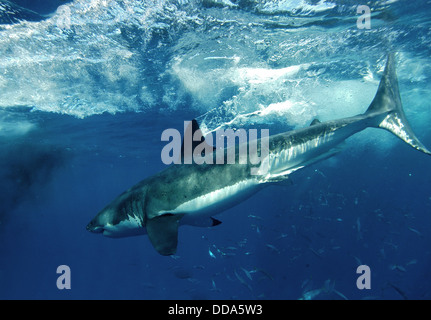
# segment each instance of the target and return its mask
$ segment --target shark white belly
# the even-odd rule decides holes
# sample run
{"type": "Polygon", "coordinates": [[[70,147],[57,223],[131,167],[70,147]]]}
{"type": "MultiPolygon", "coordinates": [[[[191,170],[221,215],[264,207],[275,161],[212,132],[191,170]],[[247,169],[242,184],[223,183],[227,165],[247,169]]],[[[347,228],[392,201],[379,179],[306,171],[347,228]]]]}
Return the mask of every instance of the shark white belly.
{"type": "Polygon", "coordinates": [[[209,218],[213,215],[237,204],[243,201],[255,193],[259,190],[259,184],[257,180],[253,178],[239,181],[232,185],[226,186],[204,194],[200,195],[181,204],[170,212],[174,214],[182,214],[184,215],[181,222],[183,224],[207,226],[205,218],[209,218]]]}

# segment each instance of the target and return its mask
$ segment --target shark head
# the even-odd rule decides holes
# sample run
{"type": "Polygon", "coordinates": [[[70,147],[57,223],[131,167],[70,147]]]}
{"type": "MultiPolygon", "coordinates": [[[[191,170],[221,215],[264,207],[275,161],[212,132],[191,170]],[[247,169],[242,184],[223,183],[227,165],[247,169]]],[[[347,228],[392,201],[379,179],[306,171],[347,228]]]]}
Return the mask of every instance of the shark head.
{"type": "Polygon", "coordinates": [[[98,213],[94,219],[89,222],[86,228],[89,231],[95,233],[101,233],[105,236],[114,238],[132,236],[145,234],[145,228],[143,228],[142,222],[140,218],[132,213],[124,216],[118,212],[115,207],[107,207],[98,213]]]}
{"type": "Polygon", "coordinates": [[[90,221],[86,227],[87,230],[94,233],[103,233],[108,230],[109,230],[109,227],[114,225],[114,213],[113,211],[109,206],[101,211],[90,221]]]}
{"type": "Polygon", "coordinates": [[[111,237],[124,237],[145,234],[144,221],[145,188],[136,188],[125,192],[118,197],[111,203],[103,209],[90,221],[86,227],[87,230],[94,233],[103,233],[104,236],[111,237]]]}

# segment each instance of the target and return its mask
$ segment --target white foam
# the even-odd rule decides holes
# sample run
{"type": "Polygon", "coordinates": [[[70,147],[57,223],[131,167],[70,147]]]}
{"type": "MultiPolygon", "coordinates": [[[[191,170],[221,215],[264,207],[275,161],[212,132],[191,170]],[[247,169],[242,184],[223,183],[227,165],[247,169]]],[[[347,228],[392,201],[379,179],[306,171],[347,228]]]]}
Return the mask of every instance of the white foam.
{"type": "MultiPolygon", "coordinates": [[[[284,17],[271,16],[281,12],[303,13],[310,12],[317,13],[335,9],[332,1],[283,0],[250,2],[257,12],[266,12],[270,15],[254,14],[240,8],[232,10],[232,2],[226,0],[212,1],[225,7],[220,9],[218,5],[200,12],[201,6],[196,6],[192,1],[76,0],[58,8],[57,12],[47,19],[39,22],[27,22],[0,27],[0,107],[27,106],[33,109],[84,117],[105,112],[139,111],[159,109],[161,104],[167,109],[174,110],[192,100],[188,108],[197,115],[206,113],[211,120],[201,125],[209,131],[222,126],[245,127],[250,125],[276,123],[297,128],[306,126],[317,116],[323,121],[354,115],[365,111],[377,89],[379,78],[376,66],[370,66],[364,71],[361,65],[374,60],[381,53],[374,46],[360,52],[360,57],[348,65],[349,43],[363,42],[363,34],[339,29],[317,30],[311,26],[304,34],[302,29],[272,29],[272,23],[283,28],[284,17]],[[182,31],[174,35],[171,43],[165,40],[155,41],[150,49],[167,54],[162,57],[146,55],[148,41],[171,36],[170,29],[182,31]],[[363,79],[354,78],[362,72],[363,79]]],[[[404,55],[410,48],[399,48],[399,79],[417,84],[425,83],[429,77],[429,59],[404,55]]],[[[416,102],[405,106],[407,113],[411,110],[420,115],[429,114],[427,103],[417,104],[417,95],[427,97],[430,90],[424,89],[418,93],[412,92],[410,100],[416,102]]],[[[397,31],[382,27],[367,34],[371,43],[379,42],[376,36],[397,31]]],[[[32,126],[24,123],[13,129],[2,123],[4,132],[26,133],[32,126]]],[[[418,121],[426,123],[427,116],[417,116],[418,121]]],[[[415,34],[406,29],[405,37],[415,34]]],[[[424,39],[419,39],[422,47],[427,44],[424,39]]]]}
{"type": "Polygon", "coordinates": [[[232,71],[233,75],[232,76],[233,82],[243,86],[244,83],[253,84],[262,84],[278,80],[283,77],[286,78],[291,78],[297,75],[301,68],[305,68],[309,65],[297,65],[278,69],[262,68],[239,68],[232,71]]]}
{"type": "MultiPolygon", "coordinates": [[[[129,48],[129,44],[124,39],[123,30],[128,28],[135,31],[143,45],[153,37],[152,31],[159,30],[164,27],[157,21],[162,17],[167,21],[178,23],[185,17],[169,1],[95,0],[76,0],[62,6],[48,19],[38,22],[25,22],[4,27],[1,31],[0,44],[0,107],[27,106],[43,111],[63,113],[82,117],[105,112],[114,113],[120,111],[140,111],[154,104],[154,98],[146,85],[146,76],[142,66],[142,62],[134,53],[141,52],[129,48]]],[[[165,24],[165,28],[170,28],[170,24],[165,24]]]]}
{"type": "MultiPolygon", "coordinates": [[[[211,109],[208,101],[212,102],[221,88],[234,85],[238,88],[237,93],[223,103],[224,112],[235,116],[219,120],[214,124],[206,122],[202,128],[207,132],[226,127],[245,127],[256,124],[263,124],[276,123],[297,128],[307,126],[316,117],[323,121],[332,120],[356,115],[365,112],[372,100],[378,88],[378,81],[373,78],[372,73],[366,73],[363,80],[323,80],[308,71],[310,64],[304,64],[275,69],[269,68],[248,68],[233,66],[222,72],[218,70],[205,70],[205,77],[202,70],[197,70],[193,77],[188,77],[183,73],[179,76],[185,88],[190,89],[189,93],[202,103],[207,103],[206,109],[211,109]]],[[[216,118],[217,106],[212,110],[208,118],[216,118]]]]}
{"type": "Polygon", "coordinates": [[[274,14],[280,12],[289,12],[294,14],[297,13],[305,14],[323,12],[335,8],[336,4],[329,1],[321,0],[315,4],[311,4],[308,0],[275,0],[273,1],[266,1],[260,9],[260,11],[269,14],[274,14]]]}

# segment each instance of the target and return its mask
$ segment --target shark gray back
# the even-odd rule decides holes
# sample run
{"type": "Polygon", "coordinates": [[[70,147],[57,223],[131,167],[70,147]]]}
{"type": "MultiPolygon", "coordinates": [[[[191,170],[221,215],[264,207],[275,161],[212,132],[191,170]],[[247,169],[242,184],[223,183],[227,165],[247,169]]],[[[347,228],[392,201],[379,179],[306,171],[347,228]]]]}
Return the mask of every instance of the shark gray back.
{"type": "MultiPolygon", "coordinates": [[[[313,121],[310,127],[279,134],[269,137],[269,153],[256,165],[249,162],[245,164],[181,164],[173,165],[157,174],[142,181],[123,193],[100,212],[87,226],[87,230],[113,237],[147,234],[154,248],[162,255],[171,255],[177,251],[178,229],[181,224],[208,227],[220,224],[214,215],[243,201],[265,186],[286,180],[292,172],[329,157],[338,152],[340,143],[356,133],[370,127],[381,128],[389,131],[415,149],[429,155],[431,153],[417,138],[406,119],[402,106],[396,73],[394,56],[390,53],[376,96],[365,113],[351,117],[327,122],[313,121]],[[251,174],[251,168],[257,169],[258,174],[251,174]]],[[[194,131],[200,130],[195,120],[192,125],[194,131]]],[[[215,158],[218,151],[226,154],[227,150],[217,150],[212,153],[215,158]]]]}

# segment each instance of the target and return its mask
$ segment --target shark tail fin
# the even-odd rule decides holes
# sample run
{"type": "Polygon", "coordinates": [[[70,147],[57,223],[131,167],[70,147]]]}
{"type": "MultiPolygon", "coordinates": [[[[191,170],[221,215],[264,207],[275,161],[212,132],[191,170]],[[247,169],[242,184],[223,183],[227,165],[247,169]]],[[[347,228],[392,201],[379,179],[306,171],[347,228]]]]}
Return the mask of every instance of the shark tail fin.
{"type": "Polygon", "coordinates": [[[384,129],[389,131],[415,149],[431,156],[431,152],[426,148],[415,135],[408,122],[405,115],[402,104],[399,89],[395,66],[395,59],[393,53],[389,53],[383,76],[380,82],[378,90],[371,104],[365,114],[371,117],[374,121],[372,126],[384,129]]]}

